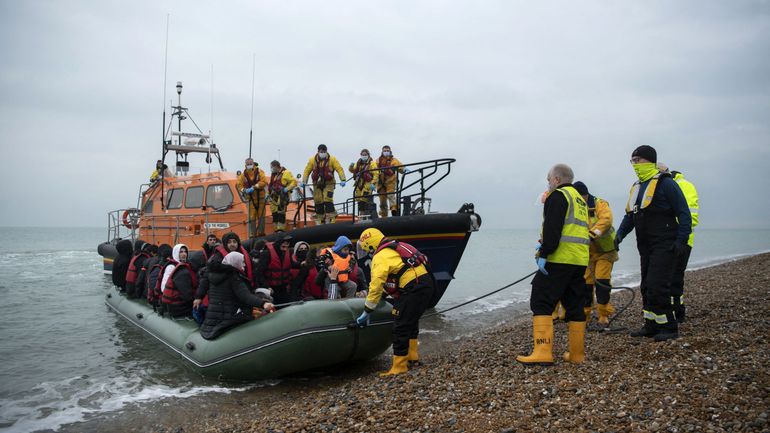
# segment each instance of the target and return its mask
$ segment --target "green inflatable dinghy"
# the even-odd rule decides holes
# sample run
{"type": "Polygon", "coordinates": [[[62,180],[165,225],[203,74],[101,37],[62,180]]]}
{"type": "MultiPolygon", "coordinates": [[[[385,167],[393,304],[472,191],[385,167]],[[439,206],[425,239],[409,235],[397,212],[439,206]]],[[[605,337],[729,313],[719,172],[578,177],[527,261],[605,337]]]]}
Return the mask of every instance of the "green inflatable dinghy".
{"type": "Polygon", "coordinates": [[[372,359],[385,351],[392,343],[391,328],[392,324],[391,307],[384,300],[372,314],[370,326],[361,329],[351,325],[363,309],[364,299],[315,300],[287,307],[229,330],[214,340],[203,340],[193,319],[173,319],[159,315],[143,300],[129,299],[113,288],[106,296],[106,304],[118,314],[159,341],[205,376],[228,380],[246,381],[273,378],[308,370],[320,369],[342,363],[372,359]]]}

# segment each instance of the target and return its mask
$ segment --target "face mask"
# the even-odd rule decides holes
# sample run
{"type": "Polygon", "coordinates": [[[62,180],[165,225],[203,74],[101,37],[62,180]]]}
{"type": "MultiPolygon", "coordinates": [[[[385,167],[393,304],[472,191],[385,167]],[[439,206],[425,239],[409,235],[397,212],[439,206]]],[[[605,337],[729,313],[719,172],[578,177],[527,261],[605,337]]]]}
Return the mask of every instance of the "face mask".
{"type": "Polygon", "coordinates": [[[366,162],[369,158],[369,155],[361,155],[360,159],[362,162],[366,162]]]}
{"type": "Polygon", "coordinates": [[[318,155],[320,159],[326,159],[326,158],[328,154],[325,152],[319,152],[318,155]]]}
{"type": "Polygon", "coordinates": [[[246,169],[250,170],[253,169],[254,169],[254,165],[252,164],[248,164],[250,165],[246,165],[246,169]]]}
{"type": "Polygon", "coordinates": [[[658,169],[656,163],[643,163],[633,164],[634,171],[641,182],[646,181],[650,179],[658,173],[658,169]]]}
{"type": "Polygon", "coordinates": [[[307,250],[299,250],[296,255],[298,260],[300,261],[304,261],[306,259],[307,255],[307,250]]]}
{"type": "Polygon", "coordinates": [[[391,156],[391,152],[389,151],[383,151],[382,153],[384,157],[389,157],[391,156]]]}
{"type": "Polygon", "coordinates": [[[278,173],[280,170],[280,168],[278,167],[271,167],[271,172],[274,173],[278,173]]]}

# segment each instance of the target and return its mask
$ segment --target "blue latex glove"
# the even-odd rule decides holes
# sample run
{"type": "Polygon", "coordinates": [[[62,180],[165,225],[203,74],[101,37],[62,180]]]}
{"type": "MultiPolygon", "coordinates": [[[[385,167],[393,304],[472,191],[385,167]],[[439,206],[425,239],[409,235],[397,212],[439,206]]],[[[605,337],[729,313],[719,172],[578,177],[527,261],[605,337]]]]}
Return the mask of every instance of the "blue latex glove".
{"type": "Polygon", "coordinates": [[[299,182],[299,185],[297,185],[301,188],[304,188],[306,186],[305,182],[299,182]]]}
{"type": "Polygon", "coordinates": [[[539,251],[541,249],[542,245],[542,243],[538,241],[539,242],[537,242],[535,247],[536,251],[539,251]]]}
{"type": "Polygon", "coordinates": [[[536,259],[536,263],[538,267],[540,272],[545,275],[549,275],[549,274],[545,268],[546,262],[547,264],[547,259],[542,257],[537,257],[536,259]]]}
{"type": "Polygon", "coordinates": [[[283,193],[288,193],[288,188],[284,187],[282,190],[283,193]]]}
{"type": "Polygon", "coordinates": [[[370,184],[370,188],[373,193],[376,189],[376,188],[374,184],[370,184]]]}
{"type": "Polygon", "coordinates": [[[359,327],[363,328],[369,325],[370,318],[369,317],[369,313],[365,311],[363,311],[361,315],[356,319],[356,322],[359,327]]]}
{"type": "Polygon", "coordinates": [[[405,167],[403,170],[403,173],[406,174],[411,172],[411,170],[410,169],[405,167]]]}
{"type": "Polygon", "coordinates": [[[249,194],[253,193],[255,188],[251,187],[249,188],[244,189],[244,193],[249,194]]]}
{"type": "Polygon", "coordinates": [[[346,183],[346,181],[340,181],[340,183],[339,183],[341,187],[345,187],[346,183]]]}

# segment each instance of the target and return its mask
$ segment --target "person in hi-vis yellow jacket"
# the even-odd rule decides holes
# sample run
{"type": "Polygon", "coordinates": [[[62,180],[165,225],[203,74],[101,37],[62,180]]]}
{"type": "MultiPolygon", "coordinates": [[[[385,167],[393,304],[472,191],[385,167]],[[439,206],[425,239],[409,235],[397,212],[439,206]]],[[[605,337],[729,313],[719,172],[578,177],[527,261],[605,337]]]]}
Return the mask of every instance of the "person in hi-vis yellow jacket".
{"type": "Polygon", "coordinates": [[[302,183],[299,187],[303,187],[308,183],[308,178],[312,179],[313,193],[315,212],[315,224],[334,223],[337,215],[334,205],[334,190],[336,185],[334,174],[336,172],[340,179],[339,186],[344,187],[346,183],[346,178],[343,170],[337,159],[329,154],[326,144],[319,144],[317,153],[308,162],[304,171],[302,183]]]}

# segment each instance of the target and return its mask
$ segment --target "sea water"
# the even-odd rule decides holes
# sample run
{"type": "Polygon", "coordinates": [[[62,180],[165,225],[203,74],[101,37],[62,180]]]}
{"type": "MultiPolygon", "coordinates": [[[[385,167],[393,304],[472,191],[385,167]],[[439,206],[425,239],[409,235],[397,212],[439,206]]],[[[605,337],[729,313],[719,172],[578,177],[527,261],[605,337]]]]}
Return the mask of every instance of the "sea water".
{"type": "MultiPolygon", "coordinates": [[[[0,296],[3,312],[0,324],[0,432],[23,432],[61,429],[82,421],[108,420],[127,411],[135,412],[160,404],[170,398],[189,398],[236,393],[249,389],[275,386],[279,381],[251,383],[225,383],[201,377],[140,331],[111,312],[104,304],[104,296],[112,285],[110,275],[103,275],[101,258],[96,252],[96,246],[107,238],[106,230],[97,228],[0,228],[0,296]]],[[[473,234],[453,281],[436,310],[441,310],[482,295],[523,277],[536,269],[533,258],[537,230],[483,230],[473,234]]],[[[422,322],[422,338],[429,343],[451,340],[494,325],[517,315],[528,314],[529,282],[529,277],[523,282],[497,294],[455,310],[428,318],[422,322]]],[[[770,250],[770,230],[699,230],[689,268],[703,267],[770,250]]],[[[638,281],[638,256],[632,235],[621,245],[620,260],[616,264],[613,285],[632,285],[638,281]]]]}

